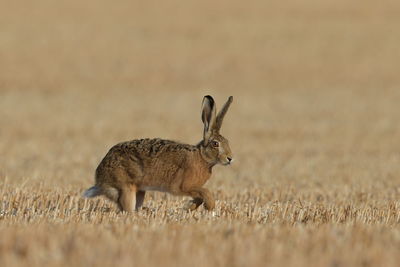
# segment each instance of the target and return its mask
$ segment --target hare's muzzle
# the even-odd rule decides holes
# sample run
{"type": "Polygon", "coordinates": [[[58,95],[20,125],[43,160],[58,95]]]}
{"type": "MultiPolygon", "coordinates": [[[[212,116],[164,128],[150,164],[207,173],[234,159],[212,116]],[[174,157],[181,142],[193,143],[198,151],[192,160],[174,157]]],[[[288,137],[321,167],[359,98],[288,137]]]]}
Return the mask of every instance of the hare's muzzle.
{"type": "Polygon", "coordinates": [[[226,161],[222,164],[225,165],[229,165],[233,163],[233,158],[229,157],[226,157],[226,161]]]}

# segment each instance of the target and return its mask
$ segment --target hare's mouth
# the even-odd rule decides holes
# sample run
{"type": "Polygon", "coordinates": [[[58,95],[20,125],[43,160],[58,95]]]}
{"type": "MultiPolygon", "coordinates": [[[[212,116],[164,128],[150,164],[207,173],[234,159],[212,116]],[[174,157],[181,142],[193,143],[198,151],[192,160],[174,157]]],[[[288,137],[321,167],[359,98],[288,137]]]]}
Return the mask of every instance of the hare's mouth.
{"type": "Polygon", "coordinates": [[[230,165],[231,165],[232,161],[233,163],[233,158],[227,157],[225,161],[221,163],[221,164],[225,166],[230,165]]]}

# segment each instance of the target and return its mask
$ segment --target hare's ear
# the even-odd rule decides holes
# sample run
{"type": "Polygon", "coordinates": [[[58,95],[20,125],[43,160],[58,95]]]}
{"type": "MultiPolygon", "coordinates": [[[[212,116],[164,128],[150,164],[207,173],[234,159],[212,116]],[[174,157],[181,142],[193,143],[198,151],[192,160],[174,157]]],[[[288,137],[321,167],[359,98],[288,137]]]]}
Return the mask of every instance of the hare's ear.
{"type": "Polygon", "coordinates": [[[229,107],[233,100],[233,98],[234,97],[230,96],[227,101],[219,112],[217,116],[216,117],[215,129],[218,133],[220,129],[221,128],[223,119],[225,115],[228,110],[229,107]]]}
{"type": "Polygon", "coordinates": [[[209,95],[208,95],[203,98],[202,107],[202,119],[204,126],[204,132],[203,137],[205,144],[207,144],[211,136],[215,126],[216,115],[216,111],[214,99],[209,95]]]}

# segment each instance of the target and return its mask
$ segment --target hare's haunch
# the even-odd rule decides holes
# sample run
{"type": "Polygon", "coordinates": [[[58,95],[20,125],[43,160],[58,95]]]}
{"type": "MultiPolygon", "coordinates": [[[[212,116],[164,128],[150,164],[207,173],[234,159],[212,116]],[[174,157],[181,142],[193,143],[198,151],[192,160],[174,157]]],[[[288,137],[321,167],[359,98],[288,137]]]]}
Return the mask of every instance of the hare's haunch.
{"type": "Polygon", "coordinates": [[[219,133],[223,119],[233,99],[231,95],[217,116],[214,99],[208,95],[203,98],[202,109],[202,120],[204,124],[203,140],[196,145],[190,145],[168,140],[158,139],[141,139],[120,143],[112,147],[97,167],[95,175],[95,185],[84,192],[84,196],[88,198],[103,195],[117,203],[122,211],[130,212],[138,209],[142,206],[146,191],[153,190],[167,192],[176,195],[185,195],[194,198],[186,208],[194,210],[204,203],[204,207],[208,210],[214,209],[215,203],[214,198],[208,189],[202,187],[210,177],[212,168],[215,164],[229,165],[233,159],[228,141],[219,133]]]}

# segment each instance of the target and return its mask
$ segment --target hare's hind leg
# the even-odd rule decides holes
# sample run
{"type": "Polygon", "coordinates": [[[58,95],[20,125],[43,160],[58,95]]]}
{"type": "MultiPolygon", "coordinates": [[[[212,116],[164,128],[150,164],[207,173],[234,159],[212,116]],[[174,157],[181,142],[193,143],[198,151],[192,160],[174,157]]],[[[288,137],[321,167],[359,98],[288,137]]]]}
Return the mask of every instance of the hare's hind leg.
{"type": "Polygon", "coordinates": [[[117,202],[119,198],[119,192],[117,188],[110,186],[102,186],[102,191],[105,196],[109,199],[114,202],[117,202]]]}
{"type": "Polygon", "coordinates": [[[142,207],[144,200],[146,191],[145,193],[145,191],[139,190],[138,192],[137,190],[136,197],[136,203],[135,210],[137,211],[142,207]]]}
{"type": "Polygon", "coordinates": [[[137,188],[135,185],[131,184],[124,186],[121,190],[121,192],[118,201],[119,206],[121,210],[121,211],[130,212],[134,211],[134,208],[136,204],[136,196],[137,188]]]}

